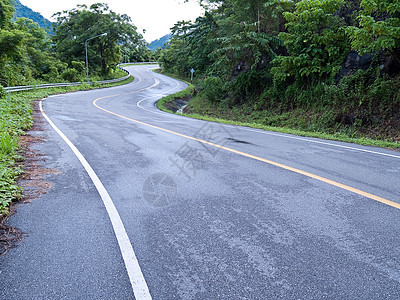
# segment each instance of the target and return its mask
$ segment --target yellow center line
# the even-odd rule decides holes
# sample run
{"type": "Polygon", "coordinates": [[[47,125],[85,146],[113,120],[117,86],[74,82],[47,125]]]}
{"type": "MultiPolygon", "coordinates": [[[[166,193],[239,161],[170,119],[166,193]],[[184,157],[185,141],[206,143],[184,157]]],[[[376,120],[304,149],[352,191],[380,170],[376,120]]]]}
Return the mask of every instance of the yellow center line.
{"type": "Polygon", "coordinates": [[[233,153],[269,164],[313,179],[332,185],[351,192],[371,199],[395,208],[400,209],[400,203],[395,202],[375,195],[352,187],[314,174],[304,171],[279,163],[260,157],[240,151],[220,145],[183,134],[160,127],[136,120],[116,113],[103,108],[98,105],[97,102],[102,99],[135,93],[151,88],[159,84],[159,81],[156,85],[136,91],[123,94],[102,97],[94,100],[93,103],[94,106],[108,113],[127,120],[149,127],[169,133],[178,136],[191,140],[215,147],[233,153]]]}

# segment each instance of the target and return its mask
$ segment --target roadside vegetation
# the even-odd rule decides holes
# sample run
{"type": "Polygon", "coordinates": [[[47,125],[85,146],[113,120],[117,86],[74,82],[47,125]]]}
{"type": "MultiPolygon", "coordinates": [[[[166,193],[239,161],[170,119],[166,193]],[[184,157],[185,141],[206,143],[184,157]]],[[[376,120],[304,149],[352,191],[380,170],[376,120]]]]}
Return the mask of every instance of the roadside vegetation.
{"type": "MultiPolygon", "coordinates": [[[[133,76],[127,79],[118,83],[108,84],[100,84],[96,83],[92,85],[83,84],[79,86],[63,87],[58,88],[38,89],[30,91],[11,93],[5,93],[4,89],[0,89],[0,217],[8,214],[8,206],[14,201],[19,199],[22,194],[22,189],[15,183],[18,178],[24,171],[18,163],[24,160],[23,154],[19,148],[18,139],[22,135],[33,125],[33,118],[32,114],[34,101],[51,95],[69,92],[103,88],[126,84],[133,81],[133,76]]],[[[126,73],[123,72],[119,74],[125,77],[126,73]]]]}
{"type": "Polygon", "coordinates": [[[247,124],[256,127],[382,146],[400,147],[400,1],[316,0],[289,1],[283,0],[215,0],[201,2],[205,9],[205,15],[193,22],[181,21],[173,27],[170,42],[161,54],[160,61],[165,71],[189,79],[191,68],[195,69],[195,93],[185,110],[187,114],[247,124]]]}
{"type": "Polygon", "coordinates": [[[107,34],[87,41],[89,73],[90,80],[101,80],[113,78],[117,69],[117,65],[125,59],[132,61],[145,61],[151,58],[151,53],[146,47],[146,43],[128,16],[118,14],[110,10],[107,5],[98,3],[90,6],[80,5],[69,11],[55,13],[56,21],[53,25],[54,36],[49,34],[35,22],[26,18],[13,19],[14,11],[13,0],[0,0],[0,85],[5,87],[12,86],[59,82],[75,82],[86,81],[85,54],[85,40],[103,34],[107,34]]]}
{"type": "Polygon", "coordinates": [[[19,146],[18,139],[23,134],[32,126],[33,120],[32,114],[34,101],[58,93],[119,85],[133,81],[132,77],[122,82],[105,85],[96,84],[92,85],[83,84],[79,86],[47,89],[35,89],[30,91],[14,93],[6,93],[3,87],[59,82],[86,82],[85,63],[85,50],[84,43],[86,39],[105,33],[108,35],[88,41],[90,81],[97,81],[125,77],[126,73],[117,68],[117,64],[123,60],[123,53],[133,61],[150,59],[151,55],[142,36],[126,15],[119,15],[111,11],[106,4],[95,4],[89,7],[81,5],[74,9],[56,14],[57,21],[53,29],[54,35],[50,35],[36,23],[29,19],[23,18],[14,19],[14,2],[10,0],[0,0],[0,217],[7,215],[10,204],[21,197],[22,189],[16,184],[16,180],[23,172],[19,164],[24,158],[19,146]]]}
{"type": "Polygon", "coordinates": [[[311,137],[323,139],[339,141],[377,147],[388,148],[395,150],[400,150],[400,144],[397,142],[393,142],[381,139],[373,139],[363,136],[358,137],[348,132],[337,131],[333,133],[310,130],[306,130],[296,129],[291,126],[287,126],[283,127],[264,125],[256,118],[251,114],[246,114],[241,108],[228,110],[215,106],[210,106],[207,99],[198,94],[198,88],[194,85],[175,75],[159,71],[161,74],[185,81],[189,86],[184,90],[174,94],[166,96],[157,101],[157,107],[161,110],[170,113],[179,113],[185,116],[197,119],[220,123],[261,129],[265,130],[290,134],[307,137],[311,137]],[[186,102],[188,103],[182,112],[177,112],[182,109],[181,105],[186,102]]]}

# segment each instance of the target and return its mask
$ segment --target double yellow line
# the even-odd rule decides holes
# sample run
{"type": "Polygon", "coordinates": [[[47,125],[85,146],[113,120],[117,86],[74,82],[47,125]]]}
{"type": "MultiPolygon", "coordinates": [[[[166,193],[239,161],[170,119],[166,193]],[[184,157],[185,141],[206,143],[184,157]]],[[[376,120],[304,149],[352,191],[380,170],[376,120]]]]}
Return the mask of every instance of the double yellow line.
{"type": "Polygon", "coordinates": [[[198,142],[221,149],[233,153],[269,164],[295,173],[300,174],[305,176],[337,187],[351,192],[371,199],[395,208],[400,209],[400,204],[396,202],[377,196],[372,194],[349,186],[311,173],[304,171],[279,163],[260,157],[240,151],[227,147],[210,142],[173,131],[157,126],[153,125],[130,118],[116,113],[100,107],[97,103],[100,100],[113,97],[117,97],[123,95],[137,93],[141,91],[149,89],[155,87],[161,82],[159,80],[158,83],[150,87],[145,88],[135,91],[127,93],[108,96],[102,97],[94,100],[93,105],[103,111],[118,117],[152,128],[162,131],[194,141],[198,142]]]}

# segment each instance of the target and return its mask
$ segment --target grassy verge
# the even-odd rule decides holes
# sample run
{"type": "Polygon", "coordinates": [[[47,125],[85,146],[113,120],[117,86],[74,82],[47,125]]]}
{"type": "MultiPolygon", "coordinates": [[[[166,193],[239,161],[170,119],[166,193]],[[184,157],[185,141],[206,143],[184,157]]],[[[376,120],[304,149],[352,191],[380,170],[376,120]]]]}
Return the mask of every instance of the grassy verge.
{"type": "Polygon", "coordinates": [[[185,83],[189,85],[186,89],[177,93],[164,97],[158,101],[157,102],[157,106],[160,110],[171,113],[175,113],[170,108],[175,106],[175,103],[177,99],[187,99],[191,98],[194,92],[195,86],[192,84],[172,74],[161,72],[161,69],[156,69],[152,71],[155,72],[186,82],[185,83]]]}
{"type": "MultiPolygon", "coordinates": [[[[189,117],[209,121],[233,125],[262,129],[268,131],[278,132],[307,137],[311,137],[329,140],[360,144],[361,145],[372,146],[400,150],[400,143],[378,139],[374,139],[357,134],[350,128],[346,130],[339,130],[332,133],[328,133],[318,129],[302,130],[291,127],[289,123],[288,126],[269,126],[262,123],[265,116],[261,113],[250,112],[244,108],[228,109],[224,109],[218,106],[211,104],[200,95],[195,95],[190,101],[185,113],[183,115],[189,117]]],[[[194,86],[190,84],[187,89],[178,93],[164,97],[157,102],[157,107],[162,110],[167,112],[174,113],[168,108],[173,106],[177,99],[184,99],[189,97],[193,94],[194,86]]],[[[169,76],[171,74],[164,74],[169,76]]]]}
{"type": "Polygon", "coordinates": [[[57,88],[41,89],[15,93],[9,93],[0,98],[0,216],[7,215],[9,205],[14,201],[19,199],[22,194],[22,189],[14,183],[23,172],[20,166],[16,163],[24,159],[19,152],[18,137],[25,134],[25,131],[29,129],[33,123],[33,118],[32,113],[34,100],[41,99],[51,95],[69,92],[86,90],[116,86],[126,84],[133,81],[133,76],[127,79],[117,83],[101,85],[99,84],[89,85],[85,84],[77,86],[57,88]]]}

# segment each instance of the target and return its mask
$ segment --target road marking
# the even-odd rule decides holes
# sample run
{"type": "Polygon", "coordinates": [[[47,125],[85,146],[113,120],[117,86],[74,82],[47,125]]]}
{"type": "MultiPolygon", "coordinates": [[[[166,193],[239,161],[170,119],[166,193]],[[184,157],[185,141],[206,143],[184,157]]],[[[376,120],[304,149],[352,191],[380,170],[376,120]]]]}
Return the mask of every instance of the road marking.
{"type": "Polygon", "coordinates": [[[102,99],[113,97],[116,96],[106,96],[94,100],[93,103],[94,106],[108,113],[126,120],[130,121],[152,128],[159,130],[182,137],[191,140],[198,142],[231,152],[239,155],[257,160],[289,171],[306,176],[325,183],[332,185],[351,192],[371,199],[395,208],[400,209],[400,204],[396,202],[378,196],[346,185],[311,173],[304,171],[279,163],[263,158],[243,152],[230,148],[207,141],[176,132],[157,126],[136,120],[116,113],[103,108],[98,105],[97,102],[102,99]]]}
{"type": "MultiPolygon", "coordinates": [[[[243,127],[239,128],[242,130],[259,133],[267,135],[275,136],[290,139],[298,140],[312,143],[335,147],[350,150],[368,153],[378,155],[395,158],[400,159],[400,155],[397,155],[385,153],[364,149],[336,144],[327,142],[312,140],[305,138],[293,136],[288,134],[288,135],[270,132],[264,130],[260,130],[243,127]]],[[[140,108],[153,113],[157,113],[154,111],[152,111],[144,108],[140,106],[140,103],[145,100],[151,99],[152,98],[147,98],[138,102],[137,104],[140,108]]],[[[233,126],[231,125],[225,124],[221,124],[221,125],[228,126],[233,126]]],[[[161,94],[162,95],[166,93],[168,92],[161,94]]]]}
{"type": "Polygon", "coordinates": [[[156,77],[155,79],[155,83],[152,85],[148,87],[133,91],[119,94],[111,95],[102,97],[95,100],[95,101],[98,100],[109,98],[121,96],[131,94],[137,93],[148,89],[153,88],[157,86],[161,83],[156,77]]]}
{"type": "Polygon", "coordinates": [[[172,89],[169,90],[161,94],[157,94],[153,96],[145,98],[137,102],[137,106],[140,108],[144,110],[152,113],[157,114],[165,115],[165,112],[158,111],[154,111],[143,107],[142,108],[141,103],[144,101],[158,97],[160,97],[160,98],[168,95],[164,95],[167,94],[178,88],[179,88],[180,84],[181,85],[179,81],[176,80],[177,86],[172,89]]]}
{"type": "Polygon", "coordinates": [[[369,150],[353,147],[335,144],[333,143],[311,140],[310,139],[293,136],[280,134],[278,133],[274,133],[266,131],[252,129],[246,128],[241,128],[244,130],[274,136],[281,137],[289,139],[299,140],[313,143],[331,146],[345,149],[359,151],[374,154],[390,157],[396,158],[400,159],[400,156],[391,154],[384,153],[376,151],[369,150]]]}
{"type": "Polygon", "coordinates": [[[126,268],[135,297],[138,300],[145,300],[152,299],[146,282],[129,238],[119,214],[113,202],[106,189],[97,175],[85,158],[76,147],[64,134],[51,120],[43,111],[42,100],[39,104],[42,115],[52,127],[66,143],[77,157],[90,177],[102,199],[108,214],[114,230],[126,268]]]}

